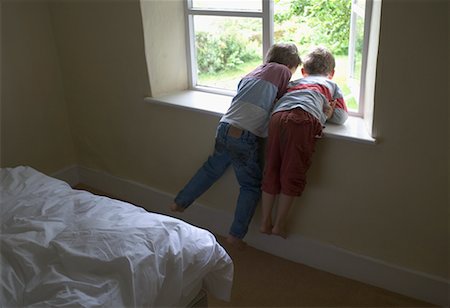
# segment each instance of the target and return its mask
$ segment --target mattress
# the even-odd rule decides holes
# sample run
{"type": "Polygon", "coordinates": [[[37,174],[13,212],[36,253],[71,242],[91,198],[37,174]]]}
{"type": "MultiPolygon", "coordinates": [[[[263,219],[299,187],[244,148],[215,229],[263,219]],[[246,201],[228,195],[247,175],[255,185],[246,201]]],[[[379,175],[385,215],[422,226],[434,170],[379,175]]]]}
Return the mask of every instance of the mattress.
{"type": "Polygon", "coordinates": [[[225,250],[217,241],[214,235],[208,231],[172,217],[150,212],[129,203],[73,189],[65,182],[52,178],[30,167],[21,166],[13,168],[0,168],[1,259],[1,289],[0,306],[36,306],[132,307],[189,306],[198,296],[202,288],[219,299],[229,301],[233,279],[233,262],[225,250]]]}

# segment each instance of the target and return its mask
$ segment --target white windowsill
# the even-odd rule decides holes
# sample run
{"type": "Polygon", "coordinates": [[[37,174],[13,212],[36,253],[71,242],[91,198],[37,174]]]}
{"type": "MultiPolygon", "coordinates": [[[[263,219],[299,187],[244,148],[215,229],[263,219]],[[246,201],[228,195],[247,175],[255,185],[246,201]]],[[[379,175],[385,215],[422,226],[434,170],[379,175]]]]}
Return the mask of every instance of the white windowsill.
{"type": "MultiPolygon", "coordinates": [[[[227,110],[230,104],[232,97],[230,96],[205,92],[190,90],[186,90],[156,97],[149,97],[145,98],[146,102],[171,106],[205,113],[221,117],[227,110]]],[[[375,139],[369,135],[363,119],[362,118],[350,116],[344,125],[338,125],[327,123],[324,132],[325,137],[343,139],[366,143],[375,143],[375,139]]]]}

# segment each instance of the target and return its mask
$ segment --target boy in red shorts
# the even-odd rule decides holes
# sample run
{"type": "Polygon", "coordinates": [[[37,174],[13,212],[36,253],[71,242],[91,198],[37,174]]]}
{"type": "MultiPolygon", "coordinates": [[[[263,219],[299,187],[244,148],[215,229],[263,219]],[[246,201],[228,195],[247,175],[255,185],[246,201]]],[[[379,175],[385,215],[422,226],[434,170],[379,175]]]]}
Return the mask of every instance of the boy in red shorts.
{"type": "Polygon", "coordinates": [[[333,55],[325,48],[317,47],[306,56],[302,70],[303,78],[291,82],[287,93],[279,100],[275,106],[270,120],[266,162],[262,184],[262,218],[260,232],[268,234],[273,234],[286,238],[287,234],[286,225],[288,214],[295,198],[301,195],[306,183],[306,173],[310,166],[316,140],[322,133],[322,129],[326,121],[342,125],[348,117],[346,105],[340,88],[331,80],[334,74],[335,62],[333,55]],[[276,196],[279,195],[277,210],[274,223],[272,221],[272,210],[276,196]]]}

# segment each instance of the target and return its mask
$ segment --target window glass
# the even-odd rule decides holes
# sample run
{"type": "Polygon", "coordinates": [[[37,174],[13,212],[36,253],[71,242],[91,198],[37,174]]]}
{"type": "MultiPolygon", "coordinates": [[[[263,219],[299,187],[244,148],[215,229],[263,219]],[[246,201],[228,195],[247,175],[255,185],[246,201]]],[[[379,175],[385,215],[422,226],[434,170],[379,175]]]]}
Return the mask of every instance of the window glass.
{"type": "MultiPolygon", "coordinates": [[[[366,0],[354,0],[352,4],[351,22],[350,29],[349,56],[349,78],[347,82],[349,88],[353,97],[358,98],[360,97],[360,90],[362,67],[362,60],[364,44],[364,30],[365,4],[366,0]]],[[[358,110],[358,106],[354,106],[355,109],[358,110]]]]}
{"type": "Polygon", "coordinates": [[[224,10],[247,11],[257,11],[262,12],[262,0],[192,0],[192,7],[195,9],[203,9],[224,10]]]}
{"type": "Polygon", "coordinates": [[[366,9],[365,8],[366,0],[355,0],[354,2],[354,6],[355,5],[362,10],[366,9]]]}
{"type": "MultiPolygon", "coordinates": [[[[349,79],[350,75],[349,66],[349,48],[351,9],[352,0],[275,0],[274,5],[274,42],[292,42],[297,45],[301,57],[307,54],[310,49],[315,46],[320,45],[324,46],[331,50],[335,57],[336,63],[334,81],[338,83],[344,93],[349,109],[356,111],[358,107],[357,101],[349,85],[349,79]]],[[[292,79],[302,78],[301,71],[298,69],[292,79]]],[[[353,59],[353,61],[361,60],[360,56],[359,59],[353,59]]]]}
{"type": "Polygon", "coordinates": [[[195,46],[197,73],[197,86],[202,86],[220,88],[233,91],[237,89],[237,85],[241,77],[262,63],[262,20],[258,18],[208,16],[198,15],[194,17],[195,46]]]}
{"type": "MultiPolygon", "coordinates": [[[[314,46],[322,45],[331,50],[336,60],[334,80],[342,89],[350,113],[363,115],[362,106],[359,102],[361,85],[364,67],[365,37],[364,39],[366,5],[368,0],[263,0],[222,0],[185,0],[193,6],[188,10],[190,25],[189,33],[192,75],[191,81],[194,88],[207,87],[213,92],[219,89],[235,91],[239,80],[247,73],[263,62],[263,49],[274,43],[289,42],[297,44],[301,58],[314,46]],[[208,10],[215,10],[210,15],[208,10]]],[[[297,79],[302,77],[300,68],[292,78],[297,79]]]]}

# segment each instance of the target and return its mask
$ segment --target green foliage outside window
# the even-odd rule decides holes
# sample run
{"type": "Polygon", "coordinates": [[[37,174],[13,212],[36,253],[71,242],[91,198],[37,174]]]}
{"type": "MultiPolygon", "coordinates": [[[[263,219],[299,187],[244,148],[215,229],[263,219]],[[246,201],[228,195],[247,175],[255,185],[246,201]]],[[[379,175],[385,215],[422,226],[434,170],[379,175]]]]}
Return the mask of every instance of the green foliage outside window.
{"type": "Polygon", "coordinates": [[[261,53],[261,20],[248,18],[244,19],[237,19],[231,18],[226,20],[218,19],[216,24],[212,24],[210,28],[219,29],[213,32],[197,31],[195,40],[197,55],[197,65],[199,74],[214,74],[225,71],[234,70],[244,63],[262,60],[261,53]]]}
{"type": "Polygon", "coordinates": [[[275,0],[275,5],[278,9],[274,15],[275,29],[275,41],[279,42],[284,41],[289,41],[297,44],[300,54],[304,54],[311,46],[324,45],[328,47],[336,56],[348,54],[349,37],[351,4],[351,0],[275,0]]]}
{"type": "Polygon", "coordinates": [[[207,32],[199,32],[196,36],[198,69],[200,73],[216,73],[225,70],[235,69],[240,65],[249,61],[255,60],[259,57],[256,51],[246,45],[244,38],[234,33],[224,33],[223,35],[217,36],[207,32]]]}
{"type": "MultiPolygon", "coordinates": [[[[305,55],[312,46],[323,45],[327,47],[340,59],[346,59],[348,54],[351,7],[351,0],[274,0],[275,7],[274,16],[274,42],[291,42],[296,44],[301,56],[305,55]]],[[[211,27],[219,30],[214,32],[202,31],[196,31],[195,42],[196,46],[198,75],[199,83],[204,85],[208,84],[228,88],[229,80],[237,80],[242,76],[244,67],[254,67],[262,62],[261,31],[261,22],[253,18],[230,19],[226,22],[218,23],[211,27]],[[222,84],[220,80],[225,80],[226,85],[222,84]]],[[[235,90],[235,85],[229,88],[235,90]]],[[[344,69],[338,69],[341,73],[344,69]]]]}
{"type": "MultiPolygon", "coordinates": [[[[348,51],[350,20],[351,0],[274,0],[276,9],[274,16],[276,42],[294,42],[299,48],[300,54],[304,54],[312,45],[324,45],[331,49],[335,55],[347,55],[348,51]]],[[[250,22],[244,25],[237,22],[229,22],[223,24],[221,31],[217,33],[201,32],[196,32],[197,62],[199,74],[209,74],[227,70],[234,69],[241,64],[250,61],[261,59],[260,51],[256,47],[260,37],[260,29],[250,22]]]]}

